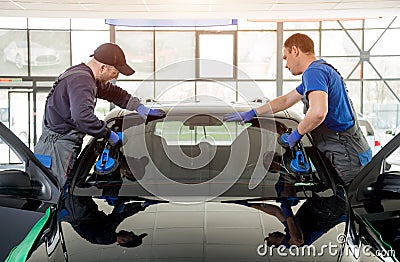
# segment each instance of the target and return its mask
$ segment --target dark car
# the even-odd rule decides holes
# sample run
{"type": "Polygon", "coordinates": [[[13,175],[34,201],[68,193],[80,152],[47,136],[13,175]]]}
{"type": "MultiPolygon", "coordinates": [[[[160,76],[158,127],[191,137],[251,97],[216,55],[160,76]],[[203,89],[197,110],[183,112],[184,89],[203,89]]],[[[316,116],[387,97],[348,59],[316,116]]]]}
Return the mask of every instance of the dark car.
{"type": "Polygon", "coordinates": [[[2,224],[2,259],[9,261],[241,261],[398,261],[400,234],[399,171],[384,172],[384,159],[400,146],[400,134],[380,150],[349,186],[345,186],[327,158],[313,146],[310,138],[306,136],[292,149],[286,145],[282,135],[294,129],[302,118],[290,110],[273,115],[263,115],[247,123],[222,121],[224,115],[235,110],[244,111],[259,104],[240,104],[228,105],[222,102],[187,102],[153,105],[167,112],[164,118],[143,120],[134,112],[116,109],[105,119],[112,130],[123,132],[123,141],[113,148],[103,139],[92,139],[82,151],[66,184],[61,188],[33,155],[4,125],[0,125],[1,140],[9,141],[10,148],[20,152],[21,162],[17,167],[0,171],[1,208],[2,224]]]}

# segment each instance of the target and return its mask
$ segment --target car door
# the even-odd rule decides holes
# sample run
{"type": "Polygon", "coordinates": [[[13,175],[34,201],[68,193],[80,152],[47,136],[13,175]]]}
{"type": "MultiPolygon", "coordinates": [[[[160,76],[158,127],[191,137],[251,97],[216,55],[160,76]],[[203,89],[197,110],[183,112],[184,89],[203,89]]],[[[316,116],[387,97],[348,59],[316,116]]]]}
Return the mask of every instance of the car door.
{"type": "Polygon", "coordinates": [[[24,248],[16,249],[19,255],[24,251],[28,256],[30,251],[37,243],[36,239],[41,237],[45,229],[46,223],[53,208],[57,202],[60,194],[60,187],[56,180],[34,155],[32,151],[20,140],[2,123],[0,123],[0,148],[0,214],[1,218],[0,229],[1,235],[0,248],[0,260],[4,261],[7,257],[12,249],[23,242],[27,237],[29,243],[24,243],[24,248]]]}
{"type": "Polygon", "coordinates": [[[398,134],[381,149],[374,157],[371,162],[362,169],[360,173],[351,184],[348,191],[349,199],[352,209],[356,218],[356,228],[360,243],[364,242],[365,245],[373,251],[375,255],[386,261],[399,261],[400,255],[400,169],[385,171],[386,159],[392,155],[400,146],[400,134],[398,134]]]}

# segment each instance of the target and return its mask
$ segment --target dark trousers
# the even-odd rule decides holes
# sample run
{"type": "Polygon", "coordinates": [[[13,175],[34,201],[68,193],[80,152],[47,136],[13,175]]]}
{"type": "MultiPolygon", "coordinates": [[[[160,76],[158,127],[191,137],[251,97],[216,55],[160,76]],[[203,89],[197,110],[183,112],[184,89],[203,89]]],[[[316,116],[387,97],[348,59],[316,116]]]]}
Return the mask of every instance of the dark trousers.
{"type": "Polygon", "coordinates": [[[346,185],[349,185],[351,181],[355,178],[362,168],[364,166],[372,159],[372,152],[357,122],[354,126],[347,130],[342,132],[336,132],[323,125],[322,124],[311,132],[314,143],[320,151],[324,153],[332,163],[334,167],[346,185]]]}

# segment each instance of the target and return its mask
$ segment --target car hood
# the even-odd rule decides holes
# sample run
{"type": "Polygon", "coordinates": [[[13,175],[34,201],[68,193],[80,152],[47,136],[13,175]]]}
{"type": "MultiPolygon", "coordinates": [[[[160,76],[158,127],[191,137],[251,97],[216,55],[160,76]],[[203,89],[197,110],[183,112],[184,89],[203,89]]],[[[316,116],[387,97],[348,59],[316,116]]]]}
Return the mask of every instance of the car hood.
{"type": "MultiPolygon", "coordinates": [[[[19,209],[1,206],[0,207],[0,211],[2,218],[2,223],[0,223],[0,229],[3,236],[7,236],[7,240],[1,240],[0,260],[3,261],[14,247],[18,245],[26,236],[30,231],[37,221],[39,221],[43,216],[43,212],[21,210],[19,209]],[[14,229],[18,228],[18,230],[14,229]]],[[[12,202],[12,199],[8,199],[8,202],[12,202]]]]}
{"type": "MultiPolygon", "coordinates": [[[[76,223],[62,219],[61,224],[69,261],[81,261],[85,257],[95,261],[108,261],[112,260],[125,261],[133,261],[131,259],[184,261],[229,261],[233,260],[240,261],[266,261],[264,239],[270,232],[283,231],[285,227],[276,218],[272,216],[253,208],[233,203],[208,202],[195,204],[163,203],[154,204],[122,220],[117,219],[113,227],[104,223],[102,227],[93,226],[100,221],[83,221],[76,223]],[[122,246],[111,240],[111,235],[122,230],[131,231],[142,238],[135,247],[127,248],[122,246]],[[93,228],[98,231],[92,232],[93,228]]],[[[345,222],[338,224],[318,239],[314,244],[319,247],[330,242],[337,245],[336,239],[344,232],[345,222]]],[[[94,199],[99,209],[87,217],[97,212],[103,212],[102,219],[106,222],[107,218],[113,216],[113,208],[102,199],[94,199]]],[[[276,205],[276,201],[266,201],[265,203],[276,205]]],[[[295,213],[299,207],[301,203],[292,208],[295,213]]],[[[274,260],[273,255],[269,254],[270,260],[274,260]]],[[[278,255],[275,255],[276,259],[281,261],[278,255]]],[[[75,200],[74,203],[81,202],[75,200]]],[[[78,216],[78,212],[74,214],[78,216]]]]}

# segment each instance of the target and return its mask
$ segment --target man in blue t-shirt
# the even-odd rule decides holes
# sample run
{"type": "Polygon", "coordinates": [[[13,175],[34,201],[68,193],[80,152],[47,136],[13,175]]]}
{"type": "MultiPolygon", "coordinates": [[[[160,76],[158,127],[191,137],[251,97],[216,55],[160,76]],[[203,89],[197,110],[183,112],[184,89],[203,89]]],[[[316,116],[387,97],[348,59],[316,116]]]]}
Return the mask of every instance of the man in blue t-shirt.
{"type": "Polygon", "coordinates": [[[297,144],[306,133],[310,133],[313,139],[314,145],[328,157],[346,185],[349,185],[364,165],[372,159],[372,152],[356,120],[356,114],[347,93],[344,81],[341,76],[335,68],[321,59],[317,59],[314,52],[314,42],[306,35],[298,33],[288,38],[284,43],[283,52],[283,58],[286,62],[286,66],[293,75],[302,75],[302,82],[297,88],[282,96],[278,97],[266,104],[246,112],[226,114],[224,118],[225,121],[236,121],[247,122],[258,115],[278,112],[287,109],[301,100],[305,105],[305,117],[288,137],[288,141],[291,147],[297,144]]]}

